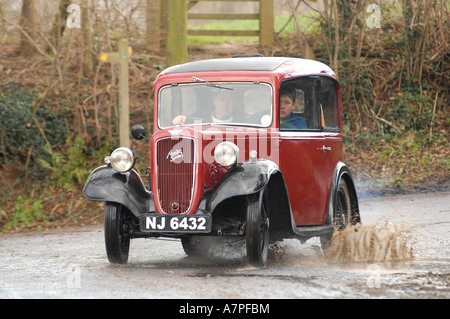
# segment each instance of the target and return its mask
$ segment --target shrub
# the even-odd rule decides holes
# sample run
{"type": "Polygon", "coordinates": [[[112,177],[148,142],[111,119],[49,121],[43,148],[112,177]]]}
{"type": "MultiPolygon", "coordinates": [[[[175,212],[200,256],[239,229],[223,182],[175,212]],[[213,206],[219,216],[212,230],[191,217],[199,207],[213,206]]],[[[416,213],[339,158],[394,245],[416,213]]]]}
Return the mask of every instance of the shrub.
{"type": "Polygon", "coordinates": [[[62,147],[65,143],[69,133],[68,122],[70,111],[64,104],[62,100],[56,100],[46,101],[39,107],[35,107],[35,102],[38,98],[38,94],[25,88],[9,86],[5,88],[0,88],[0,159],[3,164],[17,166],[21,169],[22,173],[34,175],[39,175],[39,170],[40,166],[38,164],[40,159],[49,160],[49,153],[44,151],[45,147],[52,147],[57,148],[62,147]]]}

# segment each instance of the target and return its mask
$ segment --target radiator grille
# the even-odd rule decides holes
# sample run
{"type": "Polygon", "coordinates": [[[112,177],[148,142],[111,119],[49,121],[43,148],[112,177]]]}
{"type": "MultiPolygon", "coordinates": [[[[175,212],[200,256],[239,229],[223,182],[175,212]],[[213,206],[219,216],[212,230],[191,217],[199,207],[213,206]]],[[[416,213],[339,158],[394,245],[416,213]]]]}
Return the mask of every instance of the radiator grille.
{"type": "Polygon", "coordinates": [[[191,206],[193,193],[194,177],[194,151],[195,144],[193,139],[189,138],[180,138],[178,139],[167,138],[157,141],[156,147],[157,155],[157,183],[156,187],[157,191],[159,204],[162,211],[167,214],[183,214],[188,212],[191,206]]]}

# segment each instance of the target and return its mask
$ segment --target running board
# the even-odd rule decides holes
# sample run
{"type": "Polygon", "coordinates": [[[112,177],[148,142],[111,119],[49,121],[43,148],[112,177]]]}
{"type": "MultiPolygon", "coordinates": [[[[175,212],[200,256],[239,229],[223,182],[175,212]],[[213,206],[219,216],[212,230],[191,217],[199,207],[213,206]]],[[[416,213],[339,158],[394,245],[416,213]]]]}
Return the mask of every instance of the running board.
{"type": "Polygon", "coordinates": [[[295,227],[294,232],[298,235],[304,237],[311,237],[332,233],[334,229],[332,225],[326,224],[325,225],[311,226],[299,226],[295,227]]]}

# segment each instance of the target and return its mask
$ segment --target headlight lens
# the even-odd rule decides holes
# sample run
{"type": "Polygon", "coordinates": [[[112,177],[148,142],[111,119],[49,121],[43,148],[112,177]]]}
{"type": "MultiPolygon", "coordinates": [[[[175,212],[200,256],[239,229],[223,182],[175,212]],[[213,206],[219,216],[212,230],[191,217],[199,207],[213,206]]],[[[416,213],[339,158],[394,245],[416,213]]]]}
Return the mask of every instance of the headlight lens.
{"type": "Polygon", "coordinates": [[[122,147],[113,151],[111,155],[110,162],[111,166],[116,170],[121,173],[124,173],[129,171],[134,167],[135,163],[135,157],[134,153],[128,148],[122,147]]]}
{"type": "Polygon", "coordinates": [[[214,154],[215,161],[220,165],[224,166],[225,167],[229,167],[237,163],[237,162],[239,158],[239,148],[234,144],[230,142],[223,142],[218,145],[215,149],[214,154]]]}

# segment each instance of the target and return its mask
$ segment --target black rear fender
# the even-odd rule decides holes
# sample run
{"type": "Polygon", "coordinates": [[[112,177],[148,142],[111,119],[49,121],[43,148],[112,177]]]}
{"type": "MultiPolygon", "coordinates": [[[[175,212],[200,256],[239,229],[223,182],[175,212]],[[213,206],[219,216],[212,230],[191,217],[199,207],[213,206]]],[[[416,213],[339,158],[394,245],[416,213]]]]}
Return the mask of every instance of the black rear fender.
{"type": "Polygon", "coordinates": [[[333,212],[337,199],[337,194],[336,190],[338,186],[341,179],[345,181],[350,194],[351,206],[352,217],[351,224],[354,225],[362,222],[361,221],[358,200],[355,186],[352,175],[348,167],[343,162],[339,162],[336,167],[334,173],[330,192],[327,217],[325,224],[331,224],[331,212],[333,212]]]}

